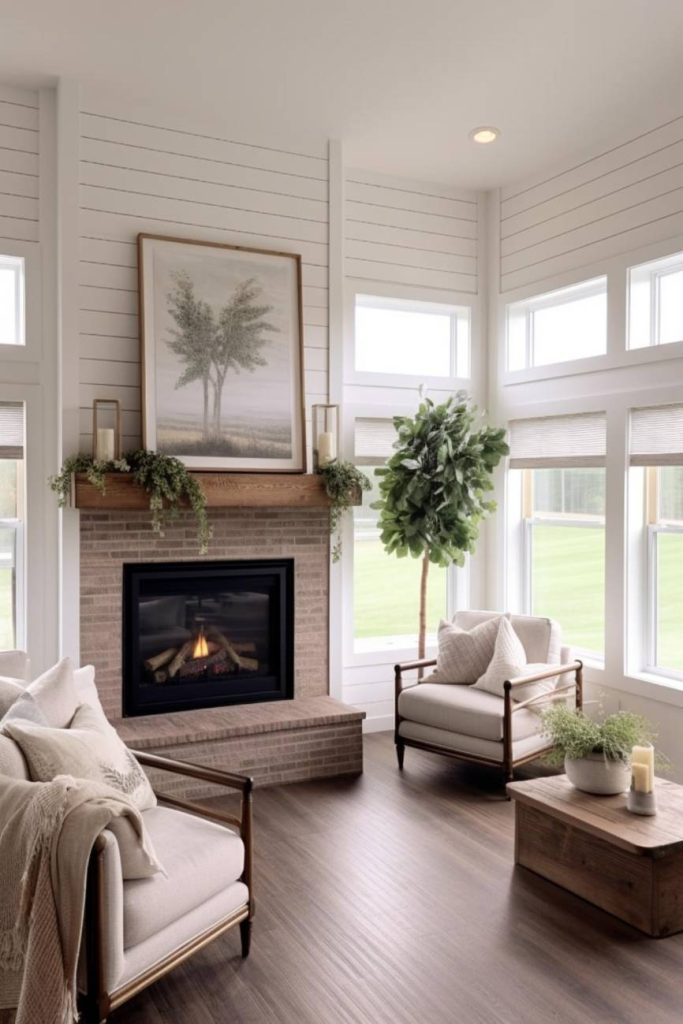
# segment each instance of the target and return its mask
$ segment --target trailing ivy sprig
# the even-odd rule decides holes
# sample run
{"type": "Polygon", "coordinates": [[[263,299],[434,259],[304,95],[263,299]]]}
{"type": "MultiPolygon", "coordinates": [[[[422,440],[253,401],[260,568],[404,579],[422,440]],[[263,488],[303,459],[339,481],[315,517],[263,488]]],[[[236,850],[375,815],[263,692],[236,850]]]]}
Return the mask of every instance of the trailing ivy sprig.
{"type": "Polygon", "coordinates": [[[320,467],[318,472],[323,478],[325,484],[326,492],[332,503],[330,515],[330,533],[334,538],[332,550],[332,560],[337,563],[341,557],[342,545],[340,529],[341,521],[344,514],[352,505],[354,493],[358,490],[366,491],[371,489],[371,483],[366,475],[351,463],[340,459],[335,459],[320,467]]]}
{"type": "Polygon", "coordinates": [[[197,537],[201,554],[207,553],[211,532],[204,492],[179,459],[150,450],[140,449],[124,454],[120,459],[112,461],[97,460],[88,455],[78,455],[67,458],[58,474],[50,478],[49,485],[57,495],[59,507],[65,507],[68,502],[71,488],[71,478],[74,473],[85,473],[88,480],[101,494],[106,494],[106,473],[130,473],[149,496],[152,530],[161,536],[168,521],[176,518],[185,501],[189,504],[197,523],[197,537]]]}

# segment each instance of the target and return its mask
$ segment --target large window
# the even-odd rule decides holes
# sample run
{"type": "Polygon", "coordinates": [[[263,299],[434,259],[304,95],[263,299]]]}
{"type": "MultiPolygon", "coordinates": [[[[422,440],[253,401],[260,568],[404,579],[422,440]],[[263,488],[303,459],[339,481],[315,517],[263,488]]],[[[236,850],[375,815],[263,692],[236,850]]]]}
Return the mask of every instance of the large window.
{"type": "Polygon", "coordinates": [[[470,308],[419,301],[409,301],[375,296],[357,295],[355,310],[355,371],[362,373],[404,375],[419,378],[464,378],[470,375],[470,308]]]}
{"type": "Polygon", "coordinates": [[[25,343],[24,258],[0,254],[0,345],[24,345],[25,343]]]}
{"type": "Polygon", "coordinates": [[[507,369],[513,371],[601,355],[606,352],[607,292],[607,277],[600,277],[582,283],[507,305],[506,325],[507,333],[507,369]]]}
{"type": "Polygon", "coordinates": [[[629,272],[629,332],[628,343],[630,348],[639,348],[683,341],[683,252],[631,268],[629,272]]]}
{"type": "Polygon", "coordinates": [[[560,623],[565,641],[584,654],[601,659],[604,649],[605,535],[605,422],[602,413],[518,421],[511,423],[511,469],[521,473],[521,543],[523,550],[519,560],[522,602],[526,613],[553,618],[560,623]]]}
{"type": "Polygon", "coordinates": [[[631,465],[645,468],[645,503],[648,596],[646,609],[648,626],[646,661],[645,667],[669,676],[683,677],[683,404],[633,410],[631,421],[631,465]]]}
{"type": "MultiPolygon", "coordinates": [[[[373,482],[372,492],[365,492],[362,505],[353,509],[353,629],[354,649],[356,653],[414,647],[417,639],[419,588],[421,561],[409,557],[401,559],[386,553],[380,539],[378,524],[379,513],[370,507],[379,497],[379,481],[373,472],[390,456],[395,435],[392,420],[386,418],[358,417],[355,421],[355,461],[373,482]]],[[[435,637],[439,619],[447,614],[448,570],[432,565],[430,569],[428,596],[428,630],[435,637]]]]}
{"type": "Polygon", "coordinates": [[[0,403],[0,649],[10,649],[24,644],[24,523],[25,494],[24,471],[24,409],[21,403],[0,403]]]}

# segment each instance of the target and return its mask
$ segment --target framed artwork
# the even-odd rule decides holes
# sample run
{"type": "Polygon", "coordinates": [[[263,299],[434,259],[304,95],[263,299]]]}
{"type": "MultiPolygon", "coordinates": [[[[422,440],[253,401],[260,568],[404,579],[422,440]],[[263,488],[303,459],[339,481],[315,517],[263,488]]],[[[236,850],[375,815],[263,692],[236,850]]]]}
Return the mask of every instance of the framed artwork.
{"type": "Polygon", "coordinates": [[[143,378],[143,438],[145,447],[179,458],[194,470],[304,473],[305,467],[301,293],[301,261],[298,255],[145,234],[138,235],[138,242],[143,378]]]}

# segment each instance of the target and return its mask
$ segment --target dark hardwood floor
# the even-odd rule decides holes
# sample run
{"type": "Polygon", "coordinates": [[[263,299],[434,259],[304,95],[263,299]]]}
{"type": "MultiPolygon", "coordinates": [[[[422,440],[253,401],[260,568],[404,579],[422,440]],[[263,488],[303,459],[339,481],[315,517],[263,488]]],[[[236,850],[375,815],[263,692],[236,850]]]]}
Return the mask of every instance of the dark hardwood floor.
{"type": "Polygon", "coordinates": [[[112,1024],[447,1024],[642,1024],[679,1024],[683,1019],[683,935],[652,940],[559,888],[513,866],[513,807],[502,798],[497,774],[408,749],[404,775],[398,774],[389,733],[367,737],[365,774],[357,780],[316,782],[255,791],[256,911],[251,957],[241,961],[237,931],[220,939],[110,1017],[112,1024]]]}

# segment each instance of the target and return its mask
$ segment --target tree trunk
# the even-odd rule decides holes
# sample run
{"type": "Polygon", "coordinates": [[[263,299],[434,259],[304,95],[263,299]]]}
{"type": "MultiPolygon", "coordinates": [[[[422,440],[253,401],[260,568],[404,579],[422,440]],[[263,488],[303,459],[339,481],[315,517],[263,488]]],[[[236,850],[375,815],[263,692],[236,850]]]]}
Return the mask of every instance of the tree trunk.
{"type": "Polygon", "coordinates": [[[203,377],[203,439],[205,442],[209,440],[209,378],[207,373],[203,377]]]}
{"type": "MultiPolygon", "coordinates": [[[[426,641],[427,599],[427,592],[429,565],[429,552],[425,551],[423,557],[421,573],[420,586],[419,619],[418,644],[418,660],[425,659],[426,641]]],[[[424,673],[422,668],[417,672],[420,679],[424,673]]]]}
{"type": "Polygon", "coordinates": [[[224,376],[217,375],[217,379],[214,388],[213,428],[215,438],[219,439],[221,435],[221,420],[222,392],[224,384],[224,376]]]}

